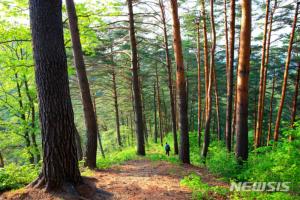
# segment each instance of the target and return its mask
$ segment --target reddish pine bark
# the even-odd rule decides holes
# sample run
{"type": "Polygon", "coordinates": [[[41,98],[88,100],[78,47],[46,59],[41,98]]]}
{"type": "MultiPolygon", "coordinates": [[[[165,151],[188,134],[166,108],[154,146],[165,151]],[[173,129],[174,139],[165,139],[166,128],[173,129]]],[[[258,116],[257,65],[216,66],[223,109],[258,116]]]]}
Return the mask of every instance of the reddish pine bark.
{"type": "Polygon", "coordinates": [[[210,62],[209,73],[209,77],[207,99],[207,113],[205,125],[204,139],[202,151],[202,157],[206,158],[207,157],[208,149],[210,141],[210,131],[212,103],[212,96],[211,91],[212,93],[212,87],[214,76],[214,65],[216,42],[216,35],[214,17],[214,0],[210,0],[210,8],[211,28],[212,34],[211,32],[212,38],[211,51],[210,62]]]}
{"type": "Polygon", "coordinates": [[[230,38],[229,48],[228,45],[227,17],[226,10],[226,0],[224,2],[225,19],[226,49],[226,57],[228,57],[228,61],[226,61],[227,67],[226,66],[227,80],[227,96],[226,115],[225,136],[227,151],[230,152],[231,150],[231,146],[232,122],[232,108],[233,88],[233,73],[234,55],[235,35],[235,0],[230,0],[230,38]]]}
{"type": "Polygon", "coordinates": [[[238,73],[237,80],[237,90],[236,124],[236,156],[238,160],[247,160],[248,156],[248,85],[250,65],[251,36],[251,0],[241,0],[242,15],[241,22],[240,44],[239,55],[238,73]]]}
{"type": "Polygon", "coordinates": [[[165,50],[167,67],[168,79],[168,83],[170,99],[171,114],[172,122],[172,126],[174,145],[174,152],[176,156],[178,153],[178,145],[177,136],[176,117],[176,111],[173,90],[172,70],[172,63],[169,50],[169,46],[168,39],[166,23],[165,8],[164,3],[163,5],[163,0],[161,0],[159,1],[161,12],[161,16],[163,25],[164,39],[164,46],[165,50]]]}
{"type": "Polygon", "coordinates": [[[258,100],[258,104],[257,117],[255,135],[255,147],[257,148],[261,145],[262,125],[263,120],[264,100],[264,79],[266,71],[265,69],[266,67],[265,62],[266,64],[266,52],[267,40],[268,26],[269,16],[270,0],[266,0],[266,8],[265,21],[263,37],[262,56],[261,62],[260,75],[259,94],[258,100]]]}
{"type": "Polygon", "coordinates": [[[179,155],[181,162],[186,163],[190,163],[189,139],[188,130],[188,119],[187,100],[187,96],[185,76],[184,62],[183,57],[181,39],[180,27],[180,23],[178,13],[178,7],[177,0],[171,0],[172,17],[173,23],[173,35],[174,43],[173,41],[175,55],[175,59],[177,68],[176,75],[178,99],[179,117],[180,140],[180,151],[179,155]]]}
{"type": "Polygon", "coordinates": [[[291,59],[291,55],[293,47],[293,43],[294,39],[298,13],[300,3],[297,3],[295,11],[294,19],[292,27],[292,31],[290,35],[290,40],[288,49],[288,53],[287,55],[285,68],[283,82],[282,87],[281,98],[277,116],[276,121],[274,133],[274,141],[278,141],[279,135],[279,131],[281,119],[282,112],[285,99],[287,84],[288,75],[289,67],[291,59]]]}

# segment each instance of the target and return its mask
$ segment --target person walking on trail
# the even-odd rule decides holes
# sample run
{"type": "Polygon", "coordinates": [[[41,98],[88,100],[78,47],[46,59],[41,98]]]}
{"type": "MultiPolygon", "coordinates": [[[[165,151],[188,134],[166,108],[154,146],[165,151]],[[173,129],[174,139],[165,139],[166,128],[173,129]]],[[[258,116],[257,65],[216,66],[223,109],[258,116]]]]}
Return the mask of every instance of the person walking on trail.
{"type": "Polygon", "coordinates": [[[168,155],[169,156],[171,149],[169,144],[167,142],[165,146],[166,155],[168,155]]]}

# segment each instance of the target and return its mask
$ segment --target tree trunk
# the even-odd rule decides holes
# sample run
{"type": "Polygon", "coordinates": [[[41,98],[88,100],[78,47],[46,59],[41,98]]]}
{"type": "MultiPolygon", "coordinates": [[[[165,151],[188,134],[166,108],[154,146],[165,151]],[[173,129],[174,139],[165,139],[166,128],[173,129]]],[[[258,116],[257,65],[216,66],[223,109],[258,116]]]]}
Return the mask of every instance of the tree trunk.
{"type": "MultiPolygon", "coordinates": [[[[293,99],[292,107],[291,118],[291,127],[294,128],[295,118],[296,118],[297,106],[297,100],[299,92],[299,88],[300,72],[300,63],[298,63],[297,77],[295,81],[295,91],[293,99]]],[[[289,137],[290,142],[293,138],[293,137],[291,134],[289,137]]]]}
{"type": "Polygon", "coordinates": [[[70,96],[69,83],[67,69],[67,62],[64,44],[62,17],[62,1],[56,1],[52,2],[48,1],[30,0],[30,14],[32,38],[32,42],[33,46],[35,63],[36,83],[38,92],[39,108],[41,126],[43,153],[43,163],[42,172],[39,178],[31,184],[32,186],[39,187],[45,186],[47,191],[59,190],[66,183],[76,185],[82,182],[82,180],[78,166],[77,152],[76,147],[75,136],[76,128],[74,122],[74,115],[70,96]]]}
{"type": "Polygon", "coordinates": [[[269,122],[268,129],[267,142],[267,146],[269,145],[271,137],[272,126],[273,122],[273,102],[275,87],[276,77],[275,70],[274,73],[273,78],[272,89],[270,102],[269,115],[269,122]]]}
{"type": "Polygon", "coordinates": [[[160,86],[159,80],[157,68],[157,65],[155,69],[156,71],[156,81],[157,97],[157,103],[159,118],[159,125],[160,141],[161,145],[163,145],[163,124],[162,119],[163,119],[162,115],[161,106],[160,91],[160,89],[159,84],[160,86]]]}
{"type": "MultiPolygon", "coordinates": [[[[268,37],[266,51],[266,58],[265,65],[266,67],[264,68],[265,72],[264,71],[263,88],[264,92],[263,93],[263,104],[265,100],[266,89],[267,81],[267,72],[269,61],[270,52],[271,38],[272,29],[273,21],[273,17],[275,12],[277,8],[277,0],[275,0],[274,3],[272,11],[270,17],[269,27],[268,32],[268,37]]],[[[272,105],[274,93],[274,86],[276,85],[273,85],[272,90],[269,115],[269,123],[267,139],[267,145],[269,145],[269,143],[271,135],[272,123],[273,107],[272,105]]],[[[274,71],[274,77],[272,78],[275,78],[275,73],[274,71]]],[[[275,84],[275,82],[272,83],[275,84]]]]}
{"type": "MultiPolygon", "coordinates": [[[[105,158],[105,155],[102,143],[101,135],[99,129],[100,128],[97,128],[97,137],[99,145],[99,147],[102,157],[105,158]]],[[[93,102],[94,112],[96,117],[97,127],[98,127],[97,110],[96,101],[96,99],[94,95],[93,102]]]]}
{"type": "Polygon", "coordinates": [[[186,163],[190,163],[189,139],[188,128],[188,122],[187,99],[187,95],[185,78],[184,65],[181,40],[180,25],[178,14],[178,7],[177,0],[171,0],[172,17],[173,23],[173,37],[174,41],[173,43],[174,47],[175,59],[177,68],[176,75],[178,99],[179,117],[180,140],[180,151],[179,155],[181,162],[186,163]]]}
{"type": "Polygon", "coordinates": [[[139,83],[139,78],[138,71],[139,73],[138,63],[137,46],[135,34],[134,17],[133,11],[132,0],[127,0],[128,5],[129,17],[129,31],[131,46],[131,55],[132,69],[133,87],[134,98],[135,110],[136,126],[137,146],[137,154],[140,155],[145,155],[145,149],[144,134],[143,113],[142,108],[141,95],[139,83]]]}
{"type": "Polygon", "coordinates": [[[231,140],[232,140],[231,136],[233,131],[232,126],[232,121],[234,120],[232,117],[232,109],[233,89],[233,85],[234,57],[235,36],[235,0],[230,0],[230,37],[229,56],[227,68],[227,93],[226,122],[226,128],[225,132],[227,152],[231,152],[232,146],[231,140]]]}
{"type": "Polygon", "coordinates": [[[153,92],[154,92],[153,104],[154,108],[154,142],[157,143],[158,134],[157,119],[157,114],[156,99],[156,83],[154,83],[154,87],[152,88],[154,88],[153,92]]]}
{"type": "Polygon", "coordinates": [[[134,140],[134,133],[133,122],[133,118],[131,113],[130,116],[130,122],[131,136],[131,142],[133,146],[134,140]]]}
{"type": "Polygon", "coordinates": [[[27,97],[30,103],[31,113],[31,130],[30,132],[31,136],[31,140],[34,150],[34,155],[36,156],[35,163],[37,164],[40,160],[40,154],[38,146],[36,141],[35,128],[36,130],[35,121],[36,119],[34,101],[30,94],[29,89],[28,82],[26,76],[24,76],[24,83],[27,97]]]}
{"type": "Polygon", "coordinates": [[[207,157],[208,149],[210,141],[210,131],[212,103],[212,96],[211,91],[212,93],[212,87],[214,76],[214,69],[215,65],[214,61],[215,57],[216,39],[216,35],[214,17],[214,0],[210,0],[210,10],[211,30],[212,41],[211,48],[210,63],[209,72],[209,81],[207,95],[207,113],[205,125],[204,140],[202,152],[202,157],[206,158],[207,157]]]}
{"type": "Polygon", "coordinates": [[[92,101],[89,84],[88,80],[84,61],[82,48],[80,39],[80,35],[78,25],[78,21],[74,1],[72,0],[66,0],[66,4],[69,21],[70,30],[73,49],[73,53],[77,76],[81,94],[81,98],[83,107],[86,128],[87,134],[87,141],[85,161],[85,165],[90,168],[96,168],[97,143],[97,131],[98,129],[92,101]]]}
{"type": "MultiPolygon", "coordinates": [[[[234,139],[236,127],[236,115],[237,99],[237,80],[236,82],[235,91],[234,100],[234,104],[233,113],[232,122],[231,131],[232,129],[231,134],[231,139],[230,143],[233,144],[230,146],[233,146],[234,142],[234,139]]],[[[236,70],[237,72],[239,71],[237,70],[236,70]]]]}
{"type": "Polygon", "coordinates": [[[282,87],[281,98],[277,116],[274,133],[274,141],[278,141],[279,135],[279,131],[281,119],[282,112],[285,99],[287,84],[288,75],[289,67],[291,59],[291,55],[293,46],[293,43],[297,21],[298,12],[300,3],[298,2],[296,6],[294,19],[292,27],[292,31],[290,36],[290,40],[288,50],[288,54],[286,59],[286,63],[285,67],[284,76],[282,87]]]}
{"type": "Polygon", "coordinates": [[[164,43],[166,58],[167,67],[168,79],[168,83],[170,99],[171,114],[172,122],[172,126],[174,145],[174,152],[176,156],[178,153],[178,144],[177,135],[176,116],[176,112],[174,96],[173,91],[172,69],[172,63],[169,50],[168,37],[167,33],[166,20],[165,11],[165,7],[163,3],[163,0],[159,0],[160,7],[161,11],[161,16],[163,25],[164,37],[164,43]]]}
{"type": "Polygon", "coordinates": [[[116,77],[115,66],[112,66],[112,75],[113,91],[114,104],[115,110],[115,117],[116,123],[117,137],[117,141],[119,146],[122,146],[122,144],[120,130],[120,123],[119,112],[118,97],[117,92],[116,77]]]}
{"type": "Polygon", "coordinates": [[[269,12],[269,8],[270,0],[266,0],[266,8],[265,21],[263,37],[262,56],[261,62],[260,75],[259,94],[258,101],[257,120],[256,124],[255,137],[255,148],[256,148],[260,147],[261,143],[262,127],[263,118],[264,102],[264,97],[263,99],[264,93],[264,80],[265,74],[264,76],[266,66],[265,64],[266,58],[266,54],[267,36],[268,28],[269,12]]]}
{"type": "Polygon", "coordinates": [[[208,108],[207,106],[208,102],[208,97],[207,99],[208,94],[209,76],[210,71],[209,73],[208,51],[208,47],[207,32],[206,17],[205,4],[205,0],[201,0],[201,8],[203,23],[203,28],[204,46],[204,62],[205,86],[206,90],[205,91],[206,96],[205,113],[206,113],[205,116],[207,117],[205,117],[207,120],[208,108]]]}
{"type": "MultiPolygon", "coordinates": [[[[146,143],[148,143],[148,136],[147,121],[145,108],[145,104],[144,101],[145,103],[143,92],[141,94],[142,103],[143,115],[144,130],[144,134],[146,143]]],[[[141,90],[142,92],[142,82],[140,82],[141,90]]]]}
{"type": "Polygon", "coordinates": [[[198,141],[198,145],[200,148],[201,142],[201,106],[201,63],[200,40],[200,22],[198,21],[196,22],[197,36],[197,69],[197,86],[198,102],[198,106],[197,121],[197,125],[198,141]]]}
{"type": "Polygon", "coordinates": [[[4,162],[3,157],[1,151],[0,152],[0,168],[4,168],[4,162]]]}
{"type": "Polygon", "coordinates": [[[75,135],[75,139],[77,151],[77,157],[80,162],[83,158],[83,152],[81,144],[81,138],[77,129],[76,130],[75,135]]]}
{"type": "Polygon", "coordinates": [[[25,113],[22,97],[21,88],[21,86],[18,79],[19,79],[18,75],[19,74],[15,73],[16,83],[17,86],[18,100],[20,112],[20,117],[23,125],[24,124],[25,124],[24,133],[23,137],[24,137],[27,150],[27,151],[29,155],[29,162],[32,164],[34,164],[34,156],[32,152],[31,151],[31,144],[28,127],[27,128],[27,123],[25,113]]]}
{"type": "Polygon", "coordinates": [[[216,117],[217,119],[216,118],[217,128],[217,135],[219,142],[221,139],[221,133],[220,116],[219,100],[218,91],[217,82],[216,73],[215,66],[213,69],[213,82],[214,86],[215,100],[216,117]]]}
{"type": "Polygon", "coordinates": [[[239,53],[238,75],[237,80],[237,90],[236,124],[236,156],[239,161],[243,160],[247,160],[248,156],[248,84],[250,65],[251,36],[251,0],[241,0],[242,15],[241,22],[240,46],[239,53]]]}

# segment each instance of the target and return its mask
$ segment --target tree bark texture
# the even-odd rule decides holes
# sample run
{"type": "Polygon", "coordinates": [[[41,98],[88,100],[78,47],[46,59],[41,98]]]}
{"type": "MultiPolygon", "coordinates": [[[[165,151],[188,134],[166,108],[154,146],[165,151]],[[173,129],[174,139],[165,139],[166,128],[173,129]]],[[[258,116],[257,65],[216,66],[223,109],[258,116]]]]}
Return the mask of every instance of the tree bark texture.
{"type": "Polygon", "coordinates": [[[277,116],[276,121],[274,132],[274,141],[278,141],[279,135],[279,131],[281,119],[282,112],[285,99],[287,84],[288,75],[290,62],[291,60],[291,55],[293,47],[293,43],[294,39],[298,13],[300,2],[298,2],[296,6],[294,18],[292,27],[292,31],[291,31],[289,44],[287,57],[286,60],[284,75],[282,86],[281,98],[277,116]]]}
{"type": "Polygon", "coordinates": [[[189,139],[188,128],[188,119],[187,98],[187,94],[186,87],[184,63],[182,49],[182,45],[180,29],[180,23],[178,13],[178,5],[177,0],[171,0],[172,19],[173,23],[173,35],[174,43],[173,41],[175,55],[176,67],[177,94],[178,98],[179,118],[180,140],[180,150],[179,155],[181,162],[186,163],[190,163],[189,139]]]}
{"type": "Polygon", "coordinates": [[[30,0],[30,17],[35,66],[36,82],[38,93],[40,119],[42,136],[43,158],[43,164],[41,176],[31,185],[40,186],[45,186],[47,191],[56,190],[60,189],[64,183],[68,182],[74,185],[78,184],[82,181],[78,165],[75,137],[76,128],[74,122],[74,115],[70,96],[69,83],[67,69],[67,62],[64,44],[62,17],[62,3],[60,0],[54,1],[48,1],[30,0]]]}
{"type": "Polygon", "coordinates": [[[202,153],[202,157],[206,158],[207,157],[208,149],[210,141],[210,127],[211,123],[212,105],[212,88],[214,76],[215,55],[216,41],[216,35],[214,17],[214,0],[210,0],[210,10],[211,30],[211,34],[212,38],[211,49],[209,73],[209,79],[207,95],[207,113],[205,125],[204,139],[202,153]]]}
{"type": "Polygon", "coordinates": [[[227,151],[231,153],[232,145],[231,140],[232,140],[231,136],[233,131],[232,126],[233,116],[232,118],[233,107],[232,109],[233,91],[234,87],[233,84],[234,56],[235,36],[235,0],[230,0],[230,23],[229,50],[229,57],[227,71],[227,95],[226,116],[226,121],[225,134],[227,151]]]}
{"type": "Polygon", "coordinates": [[[137,46],[135,33],[134,16],[133,11],[132,0],[127,0],[129,16],[129,31],[131,47],[131,51],[132,75],[134,100],[135,114],[136,133],[137,139],[137,154],[140,155],[145,155],[145,148],[144,133],[143,112],[142,107],[141,94],[139,82],[139,76],[138,57],[137,46]]]}
{"type": "Polygon", "coordinates": [[[85,165],[90,168],[96,168],[97,143],[97,130],[98,130],[95,113],[94,112],[92,100],[89,83],[87,76],[86,69],[84,61],[82,48],[80,39],[80,35],[78,26],[78,22],[75,5],[73,0],[66,0],[66,4],[69,21],[69,24],[73,49],[73,53],[77,75],[79,85],[80,89],[84,115],[85,123],[87,134],[87,142],[85,158],[85,165]]]}
{"type": "Polygon", "coordinates": [[[166,23],[165,8],[164,3],[163,5],[163,0],[159,0],[160,7],[161,11],[161,16],[163,25],[164,37],[164,46],[165,50],[167,67],[168,79],[168,83],[170,99],[171,116],[172,120],[172,126],[174,145],[174,152],[176,156],[178,153],[178,143],[177,136],[176,117],[176,113],[174,97],[173,90],[172,70],[172,63],[169,50],[169,46],[168,39],[166,23]]]}
{"type": "Polygon", "coordinates": [[[236,156],[239,161],[243,160],[247,160],[248,156],[248,86],[250,66],[251,39],[251,0],[241,0],[242,15],[241,22],[240,44],[239,53],[239,61],[238,68],[237,85],[236,120],[236,156]]]}

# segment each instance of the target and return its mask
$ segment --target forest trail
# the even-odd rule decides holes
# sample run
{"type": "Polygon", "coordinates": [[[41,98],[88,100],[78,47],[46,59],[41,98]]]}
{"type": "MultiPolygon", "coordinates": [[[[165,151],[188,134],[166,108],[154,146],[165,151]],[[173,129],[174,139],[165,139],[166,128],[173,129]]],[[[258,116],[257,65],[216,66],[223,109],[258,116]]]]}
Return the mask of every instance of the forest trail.
{"type": "MultiPolygon", "coordinates": [[[[187,188],[180,185],[180,181],[183,177],[192,173],[196,173],[202,177],[202,181],[212,186],[229,187],[226,183],[218,180],[213,176],[204,168],[200,168],[189,165],[177,165],[163,161],[152,161],[145,159],[141,159],[139,160],[135,160],[129,161],[121,165],[117,165],[105,170],[99,170],[95,171],[93,177],[87,178],[96,188],[96,192],[93,196],[89,196],[91,192],[85,188],[81,188],[82,195],[86,197],[81,199],[89,199],[98,200],[102,199],[113,200],[183,200],[192,198],[192,191],[187,188]]],[[[38,200],[46,200],[50,199],[53,200],[62,199],[40,191],[29,189],[31,190],[22,190],[5,194],[4,195],[3,199],[38,200]]],[[[224,199],[213,194],[210,194],[216,199],[224,199]]],[[[66,198],[64,195],[64,199],[75,199],[73,198],[66,198]]]]}

